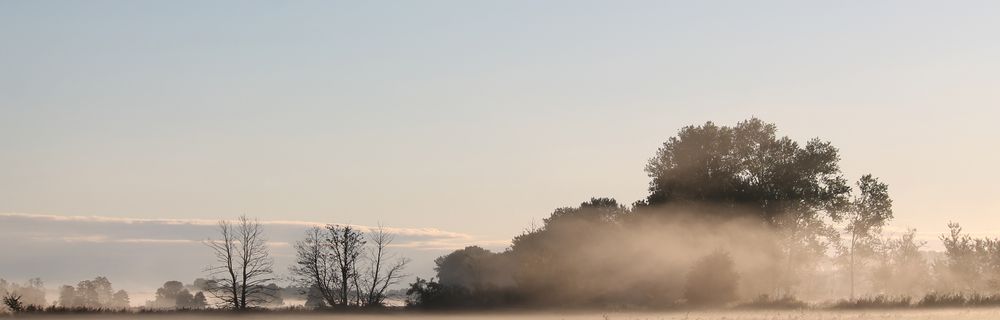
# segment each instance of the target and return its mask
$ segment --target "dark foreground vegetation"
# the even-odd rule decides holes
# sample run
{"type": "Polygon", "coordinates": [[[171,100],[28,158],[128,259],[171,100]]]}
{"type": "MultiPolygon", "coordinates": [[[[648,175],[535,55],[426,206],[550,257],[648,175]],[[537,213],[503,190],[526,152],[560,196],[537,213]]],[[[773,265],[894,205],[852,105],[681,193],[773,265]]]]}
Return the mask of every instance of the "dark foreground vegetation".
{"type": "MultiPolygon", "coordinates": [[[[731,126],[705,125],[685,127],[665,142],[644,168],[650,178],[647,197],[627,205],[610,198],[592,198],[576,207],[558,208],[539,226],[530,228],[512,239],[512,246],[499,253],[472,245],[436,259],[435,278],[415,280],[405,292],[406,308],[422,310],[607,309],[630,310],[690,309],[727,307],[745,309],[964,307],[1000,305],[1000,240],[966,236],[958,224],[949,224],[950,232],[940,237],[946,250],[942,255],[926,252],[914,229],[890,234],[882,229],[894,216],[888,185],[869,173],[850,180],[840,171],[838,148],[818,138],[801,143],[778,135],[776,127],[755,118],[731,126]]],[[[296,245],[296,264],[288,273],[296,293],[305,299],[305,307],[284,308],[279,288],[261,223],[242,216],[236,222],[220,221],[217,237],[205,243],[217,257],[206,279],[191,285],[168,281],[143,308],[131,308],[126,291],[115,291],[103,276],[62,288],[56,305],[46,304],[40,279],[21,285],[0,283],[7,311],[19,313],[137,312],[282,311],[319,310],[349,312],[398,310],[387,305],[393,287],[403,279],[408,261],[390,252],[393,235],[385,229],[332,225],[308,230],[296,245]]]]}

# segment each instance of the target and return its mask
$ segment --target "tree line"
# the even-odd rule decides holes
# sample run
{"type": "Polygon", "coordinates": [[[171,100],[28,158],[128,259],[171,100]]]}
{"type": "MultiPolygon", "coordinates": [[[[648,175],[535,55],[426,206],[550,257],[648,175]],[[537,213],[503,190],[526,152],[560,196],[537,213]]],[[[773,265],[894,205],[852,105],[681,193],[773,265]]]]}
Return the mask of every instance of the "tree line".
{"type": "MultiPolygon", "coordinates": [[[[302,240],[295,242],[296,264],[291,267],[289,280],[305,290],[301,292],[308,295],[307,305],[317,308],[364,308],[383,307],[390,287],[397,284],[405,277],[404,270],[409,260],[388,250],[394,239],[394,235],[381,226],[364,231],[348,225],[331,225],[315,227],[306,231],[302,240]]],[[[211,282],[207,290],[223,309],[245,310],[264,305],[276,296],[277,287],[264,285],[275,280],[273,264],[263,232],[263,227],[259,221],[242,215],[236,222],[220,221],[218,226],[219,238],[205,242],[215,255],[216,264],[209,268],[211,282]]]]}
{"type": "Polygon", "coordinates": [[[914,229],[902,234],[888,234],[882,229],[894,216],[888,185],[869,173],[851,183],[839,167],[840,151],[829,142],[816,138],[801,143],[777,134],[777,126],[754,118],[727,127],[711,123],[683,128],[660,147],[644,168],[650,179],[647,197],[626,206],[611,198],[593,198],[576,207],[558,208],[538,227],[528,229],[512,239],[512,246],[499,253],[474,246],[461,249],[435,260],[437,278],[419,279],[410,285],[411,306],[427,308],[584,307],[630,307],[719,306],[744,301],[785,301],[789,299],[843,299],[850,301],[875,295],[915,295],[944,292],[1000,293],[1000,240],[975,239],[963,234],[957,224],[942,239],[946,249],[945,257],[929,257],[914,229]]]}
{"type": "MultiPolygon", "coordinates": [[[[217,226],[217,237],[203,242],[214,254],[215,262],[206,269],[208,278],[198,278],[190,286],[178,281],[167,281],[156,291],[155,298],[144,305],[143,310],[194,310],[210,308],[240,311],[281,306],[284,296],[304,297],[306,307],[319,309],[336,308],[373,308],[384,307],[392,287],[406,277],[404,270],[409,260],[393,252],[389,247],[395,239],[395,235],[381,226],[364,230],[348,225],[329,225],[307,229],[301,241],[296,242],[296,264],[291,267],[287,277],[280,277],[275,272],[263,226],[258,220],[241,215],[236,221],[221,220],[217,226]],[[294,285],[286,287],[278,286],[275,281],[290,280],[294,285]]],[[[35,278],[22,285],[0,279],[0,296],[6,309],[15,312],[60,312],[127,311],[131,309],[128,293],[123,290],[115,291],[107,277],[97,277],[92,280],[81,281],[75,286],[65,285],[60,287],[58,300],[51,306],[46,302],[44,286],[41,279],[35,278]]]]}
{"type": "MultiPolygon", "coordinates": [[[[895,217],[887,183],[868,173],[851,182],[840,169],[839,149],[817,137],[801,143],[777,134],[777,126],[754,118],[727,127],[710,123],[684,127],[662,144],[645,166],[649,180],[647,197],[627,205],[610,198],[595,197],[575,207],[556,208],[542,223],[514,237],[509,248],[497,253],[473,245],[435,259],[436,278],[417,280],[407,286],[407,304],[414,308],[627,307],[724,306],[743,301],[762,303],[800,299],[841,299],[853,303],[875,296],[962,293],[996,295],[1000,303],[1000,239],[970,237],[954,222],[940,239],[946,250],[942,256],[932,256],[913,229],[901,234],[884,233],[884,226],[895,217]]],[[[214,255],[214,263],[207,269],[208,277],[191,288],[175,281],[165,283],[147,307],[202,308],[208,306],[239,311],[279,305],[282,289],[273,282],[288,279],[307,300],[306,307],[325,309],[383,308],[390,290],[402,281],[408,260],[388,250],[395,237],[385,229],[337,225],[309,228],[295,245],[296,259],[286,278],[277,276],[261,222],[243,215],[234,221],[219,221],[216,237],[204,242],[214,255]]],[[[100,277],[61,288],[59,304],[66,306],[119,307],[128,305],[127,292],[114,292],[106,278],[100,277]]],[[[10,299],[34,304],[42,282],[33,280],[24,285],[0,284],[10,299]]]]}

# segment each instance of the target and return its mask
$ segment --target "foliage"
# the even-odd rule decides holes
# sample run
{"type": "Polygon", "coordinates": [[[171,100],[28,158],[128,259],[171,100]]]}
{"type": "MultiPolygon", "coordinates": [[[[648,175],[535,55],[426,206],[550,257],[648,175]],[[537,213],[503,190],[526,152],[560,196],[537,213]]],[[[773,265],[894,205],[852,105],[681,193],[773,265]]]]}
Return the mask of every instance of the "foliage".
{"type": "Polygon", "coordinates": [[[776,126],[755,118],[738,123],[734,127],[719,126],[709,121],[701,126],[683,127],[676,136],[668,139],[646,166],[646,171],[651,179],[649,186],[650,193],[646,201],[650,205],[691,202],[716,204],[720,207],[737,207],[746,209],[741,211],[715,210],[705,213],[722,214],[752,214],[772,224],[781,224],[784,216],[790,214],[808,216],[818,211],[835,209],[845,204],[849,189],[840,171],[838,150],[828,142],[815,139],[809,141],[803,146],[787,137],[778,137],[776,126]]]}

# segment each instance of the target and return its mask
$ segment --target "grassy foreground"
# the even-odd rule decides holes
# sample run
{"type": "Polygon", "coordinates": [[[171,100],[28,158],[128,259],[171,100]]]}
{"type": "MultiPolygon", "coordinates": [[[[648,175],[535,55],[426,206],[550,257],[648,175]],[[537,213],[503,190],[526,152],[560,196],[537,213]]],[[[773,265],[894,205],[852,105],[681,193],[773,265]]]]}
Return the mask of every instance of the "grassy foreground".
{"type": "Polygon", "coordinates": [[[746,310],[672,312],[636,313],[626,312],[598,313],[592,312],[514,313],[510,312],[489,314],[483,313],[400,313],[375,315],[357,314],[328,314],[320,313],[298,314],[217,314],[199,315],[174,313],[160,314],[132,314],[112,315],[108,314],[22,315],[15,318],[22,319],[95,319],[114,318],[118,319],[135,318],[191,320],[210,319],[331,319],[387,320],[404,319],[460,319],[483,320],[510,319],[545,320],[729,320],[833,320],[896,319],[900,320],[935,319],[977,320],[982,319],[1000,319],[1000,308],[957,308],[953,309],[892,309],[870,310],[817,310],[813,309],[793,310],[746,310]]]}

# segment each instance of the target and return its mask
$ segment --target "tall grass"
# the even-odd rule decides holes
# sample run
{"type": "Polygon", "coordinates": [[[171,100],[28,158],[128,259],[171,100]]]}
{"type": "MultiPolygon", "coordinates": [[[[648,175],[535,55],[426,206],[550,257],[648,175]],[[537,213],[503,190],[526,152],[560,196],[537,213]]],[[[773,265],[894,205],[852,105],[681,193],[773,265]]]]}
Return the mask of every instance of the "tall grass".
{"type": "Polygon", "coordinates": [[[905,308],[911,306],[911,297],[907,296],[893,296],[878,295],[874,296],[867,296],[854,300],[840,300],[831,307],[837,309],[859,309],[882,308],[905,308]]]}

